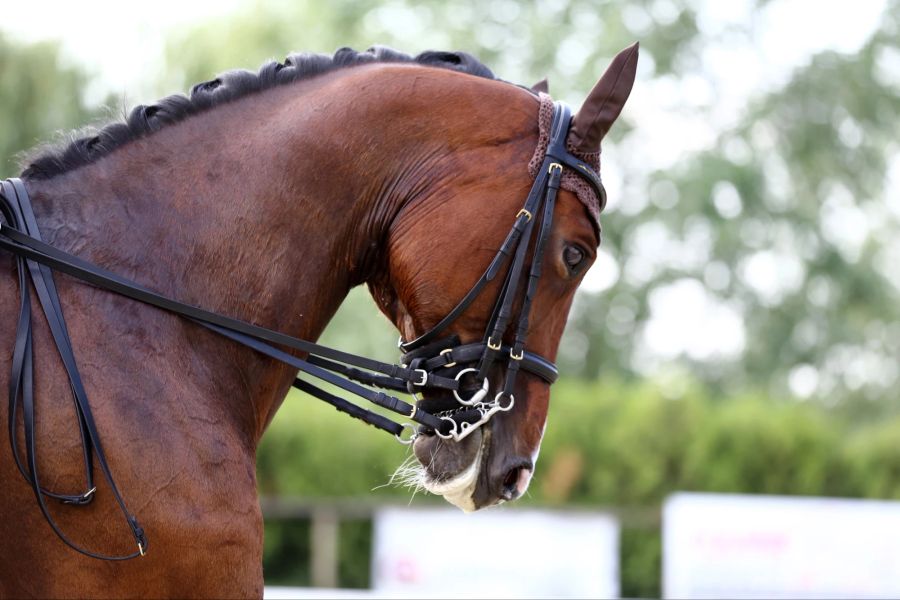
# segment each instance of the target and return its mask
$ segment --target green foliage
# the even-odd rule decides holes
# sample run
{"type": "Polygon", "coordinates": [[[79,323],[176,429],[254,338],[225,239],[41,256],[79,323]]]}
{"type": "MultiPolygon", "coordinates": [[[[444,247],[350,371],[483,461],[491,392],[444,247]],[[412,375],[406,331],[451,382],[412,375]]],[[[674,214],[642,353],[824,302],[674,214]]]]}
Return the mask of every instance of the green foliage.
{"type": "MultiPolygon", "coordinates": [[[[522,505],[553,507],[579,506],[600,509],[630,507],[619,512],[623,523],[621,572],[624,595],[650,597],[659,595],[660,542],[657,522],[659,507],[667,495],[680,490],[788,495],[813,495],[900,499],[900,417],[867,426],[851,426],[841,415],[809,402],[777,401],[756,393],[729,399],[711,399],[696,386],[688,386],[683,396],[672,397],[671,391],[649,383],[589,382],[563,379],[554,390],[549,423],[534,481],[522,505]]],[[[375,502],[430,502],[402,487],[382,487],[409,452],[387,436],[369,430],[307,397],[289,397],[260,446],[258,465],[261,492],[310,498],[355,497],[375,502]]],[[[369,565],[368,543],[371,533],[364,522],[353,522],[341,530],[341,580],[344,585],[365,585],[369,565]]],[[[294,544],[290,561],[301,562],[301,543],[294,544]]],[[[273,552],[266,555],[273,560],[286,560],[273,552]]],[[[283,536],[272,543],[287,547],[283,536]]]]}
{"type": "Polygon", "coordinates": [[[260,492],[265,495],[302,496],[306,498],[325,498],[357,496],[389,497],[390,493],[376,487],[385,485],[397,466],[406,456],[407,451],[390,436],[356,422],[314,398],[302,394],[294,390],[288,396],[265,436],[258,455],[257,469],[260,492]]]}
{"type": "Polygon", "coordinates": [[[96,113],[85,106],[81,95],[87,80],[82,70],[76,67],[65,65],[58,46],[51,43],[20,45],[10,42],[0,32],[0,176],[7,177],[19,173],[16,155],[50,138],[59,131],[86,124],[96,113]]]}
{"type": "Polygon", "coordinates": [[[282,520],[268,518],[264,524],[264,548],[263,553],[264,575],[267,585],[298,585],[307,586],[311,585],[310,567],[309,560],[297,560],[297,557],[308,557],[311,552],[310,525],[308,521],[297,519],[286,519],[282,520]]]}
{"type": "Polygon", "coordinates": [[[339,548],[338,565],[338,576],[341,587],[366,589],[370,587],[371,575],[370,571],[372,539],[372,525],[370,520],[348,520],[341,523],[340,536],[341,543],[339,548]]]}
{"type": "Polygon", "coordinates": [[[864,497],[888,499],[900,499],[900,436],[900,420],[891,420],[854,433],[847,441],[843,449],[843,454],[849,467],[846,484],[850,490],[864,497]]]}
{"type": "Polygon", "coordinates": [[[620,543],[621,562],[620,564],[621,598],[657,598],[661,596],[662,543],[660,531],[655,528],[645,528],[625,527],[622,531],[620,543]]]}
{"type": "Polygon", "coordinates": [[[838,489],[831,478],[843,469],[839,455],[835,451],[841,444],[835,424],[813,410],[801,405],[774,404],[762,398],[747,398],[727,403],[711,415],[705,427],[697,431],[684,460],[684,477],[681,488],[726,492],[816,495],[838,495],[845,490],[838,489]]]}
{"type": "MultiPolygon", "coordinates": [[[[265,522],[263,560],[266,585],[312,586],[309,558],[312,552],[310,522],[306,519],[287,519],[267,518],[265,522]]],[[[372,540],[372,521],[361,519],[343,519],[339,524],[338,579],[340,587],[364,589],[370,587],[370,551],[372,540]]]]}

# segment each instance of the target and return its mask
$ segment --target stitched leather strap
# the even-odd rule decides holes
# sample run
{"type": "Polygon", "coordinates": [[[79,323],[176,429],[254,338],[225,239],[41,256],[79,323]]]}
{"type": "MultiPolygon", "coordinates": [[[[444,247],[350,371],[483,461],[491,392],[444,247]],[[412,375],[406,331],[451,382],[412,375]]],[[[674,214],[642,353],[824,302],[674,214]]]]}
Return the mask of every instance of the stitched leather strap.
{"type": "MultiPolygon", "coordinates": [[[[454,346],[426,360],[419,367],[429,371],[441,368],[446,368],[452,365],[463,365],[479,361],[484,351],[486,344],[482,342],[454,346]]],[[[521,368],[539,377],[551,385],[558,379],[558,370],[554,364],[539,355],[525,351],[521,364],[521,368]]],[[[500,350],[501,355],[509,355],[513,346],[503,345],[500,350]]],[[[404,355],[403,362],[409,362],[408,355],[404,355]]]]}
{"type": "MultiPolygon", "coordinates": [[[[327,370],[295,357],[266,342],[270,342],[306,352],[314,352],[385,370],[393,376],[405,375],[412,380],[416,380],[416,374],[410,369],[395,365],[389,365],[308,342],[168,298],[121,277],[36,240],[14,229],[3,227],[0,231],[0,246],[13,252],[49,266],[56,270],[78,278],[98,287],[181,315],[223,335],[344,389],[401,414],[413,414],[412,406],[398,399],[368,389],[337,376],[327,370]]],[[[440,385],[450,389],[458,389],[458,381],[430,374],[419,379],[423,387],[440,385]]],[[[419,414],[411,418],[424,420],[426,425],[432,425],[427,416],[419,414]]]]}
{"type": "MultiPolygon", "coordinates": [[[[135,516],[129,512],[112,476],[75,361],[73,352],[50,271],[32,260],[24,261],[20,255],[17,259],[19,274],[21,308],[13,359],[13,370],[10,380],[10,397],[9,426],[13,451],[20,469],[33,490],[40,509],[51,528],[71,548],[90,557],[107,560],[125,560],[145,554],[148,545],[144,533],[135,516]],[[30,301],[23,262],[27,263],[28,271],[37,292],[59,355],[69,379],[78,414],[89,490],[78,497],[47,493],[41,485],[37,464],[37,443],[35,435],[33,384],[33,350],[30,301]],[[138,546],[138,551],[124,555],[107,555],[90,551],[78,545],[66,536],[51,516],[44,499],[48,495],[69,504],[82,505],[90,501],[95,490],[93,486],[91,449],[138,546]],[[21,401],[22,407],[26,457],[25,470],[21,465],[16,446],[17,406],[21,401]]],[[[0,190],[7,201],[1,205],[8,224],[14,224],[39,236],[30,203],[24,187],[19,180],[6,181],[0,190]]],[[[7,224],[0,229],[4,234],[11,230],[7,224]]]]}

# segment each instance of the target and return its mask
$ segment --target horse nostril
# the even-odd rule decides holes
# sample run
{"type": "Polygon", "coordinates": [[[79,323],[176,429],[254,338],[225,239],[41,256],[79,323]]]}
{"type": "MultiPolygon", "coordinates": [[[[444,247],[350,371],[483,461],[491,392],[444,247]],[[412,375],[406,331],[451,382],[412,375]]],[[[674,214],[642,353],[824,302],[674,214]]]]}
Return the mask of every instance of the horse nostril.
{"type": "Polygon", "coordinates": [[[492,473],[490,481],[490,492],[494,499],[494,502],[514,500],[522,496],[527,488],[531,478],[533,467],[532,461],[521,457],[508,457],[502,464],[498,464],[496,469],[492,473]]]}
{"type": "Polygon", "coordinates": [[[518,487],[521,471],[524,469],[521,467],[517,467],[508,471],[502,483],[500,495],[505,500],[511,500],[517,497],[519,493],[518,487]]]}

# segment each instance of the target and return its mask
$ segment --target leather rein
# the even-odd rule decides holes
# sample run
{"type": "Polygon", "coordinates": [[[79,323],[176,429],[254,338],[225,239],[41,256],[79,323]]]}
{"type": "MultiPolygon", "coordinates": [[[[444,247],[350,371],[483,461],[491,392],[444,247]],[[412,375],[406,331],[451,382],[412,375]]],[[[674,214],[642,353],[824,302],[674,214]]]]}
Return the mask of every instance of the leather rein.
{"type": "Polygon", "coordinates": [[[518,372],[523,369],[552,384],[559,374],[554,363],[525,349],[531,304],[540,278],[543,252],[552,227],[552,216],[564,166],[582,176],[598,194],[601,210],[607,197],[597,172],[564,148],[572,113],[566,105],[555,102],[548,149],[534,183],[510,231],[488,268],[461,301],[432,329],[410,342],[400,341],[402,364],[391,364],[333,349],[174,300],[43,242],[25,186],[19,178],[0,181],[0,247],[16,255],[20,304],[9,386],[9,439],[16,465],[33,492],[47,522],[64,543],[84,555],[105,560],[127,560],[147,553],[147,536],[127,506],[110,471],[77,364],[53,276],[56,270],[92,285],[171,312],[305,373],[418,423],[418,430],[355,404],[297,377],[293,386],[370,425],[393,434],[400,442],[410,444],[418,434],[433,434],[460,441],[498,412],[509,411],[514,404],[513,390],[518,372]],[[43,487],[38,470],[35,422],[33,329],[30,278],[68,378],[80,431],[85,477],[83,491],[66,494],[43,487]],[[87,550],[68,538],[49,513],[47,497],[72,506],[87,506],[95,497],[94,464],[95,459],[134,537],[137,550],[129,554],[107,555],[87,550]],[[482,342],[462,344],[456,336],[440,337],[499,273],[511,256],[511,263],[482,342]],[[525,268],[526,255],[539,217],[540,224],[511,346],[504,343],[525,268]],[[489,370],[497,363],[507,364],[503,389],[489,400],[489,370]],[[415,393],[429,389],[445,390],[453,393],[453,400],[418,399],[415,393]],[[411,393],[416,402],[410,403],[373,388],[411,393]],[[17,436],[20,411],[24,430],[24,458],[17,436]],[[474,377],[476,391],[466,399],[467,384],[474,377]],[[293,357],[286,349],[307,354],[306,358],[293,357]],[[406,439],[402,436],[405,427],[413,431],[406,439]]]}

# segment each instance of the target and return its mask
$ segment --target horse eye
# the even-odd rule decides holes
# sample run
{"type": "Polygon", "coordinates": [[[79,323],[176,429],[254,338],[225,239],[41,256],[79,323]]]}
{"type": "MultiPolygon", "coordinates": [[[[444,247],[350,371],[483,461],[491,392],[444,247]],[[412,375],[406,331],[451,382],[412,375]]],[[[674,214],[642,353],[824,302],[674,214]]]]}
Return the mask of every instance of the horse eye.
{"type": "Polygon", "coordinates": [[[578,268],[584,260],[585,254],[583,250],[576,246],[568,245],[564,251],[564,260],[569,269],[576,272],[578,268]]]}

